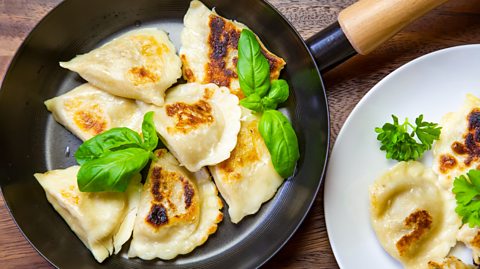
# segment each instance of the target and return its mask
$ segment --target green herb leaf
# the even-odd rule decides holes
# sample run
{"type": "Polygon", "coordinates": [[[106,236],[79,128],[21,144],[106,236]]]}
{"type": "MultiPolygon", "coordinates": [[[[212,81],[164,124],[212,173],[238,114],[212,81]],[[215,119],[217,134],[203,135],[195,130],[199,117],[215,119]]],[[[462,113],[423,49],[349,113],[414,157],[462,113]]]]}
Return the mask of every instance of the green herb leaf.
{"type": "Polygon", "coordinates": [[[260,112],[264,110],[262,103],[262,99],[258,94],[254,93],[252,94],[241,100],[240,100],[239,104],[243,106],[244,107],[257,112],[260,112]]]}
{"type": "Polygon", "coordinates": [[[289,88],[288,84],[285,80],[281,79],[279,80],[275,80],[271,81],[271,86],[268,92],[267,96],[263,97],[261,100],[264,110],[275,109],[277,108],[278,104],[285,102],[288,98],[289,94],[289,88]]]}
{"type": "Polygon", "coordinates": [[[140,171],[147,163],[149,159],[154,157],[151,151],[157,147],[158,142],[158,138],[153,120],[153,112],[149,112],[144,115],[142,125],[143,141],[138,133],[130,129],[124,127],[111,129],[92,138],[84,142],[79,148],[75,154],[76,159],[81,166],[77,176],[77,183],[80,191],[85,192],[120,191],[125,191],[132,176],[140,171]]]}
{"type": "Polygon", "coordinates": [[[268,99],[268,101],[264,101],[269,107],[271,109],[276,109],[277,105],[282,103],[286,101],[288,99],[289,93],[289,88],[288,84],[285,80],[281,79],[277,80],[275,80],[271,81],[271,86],[269,91],[265,99],[268,99]],[[270,104],[274,104],[274,107],[272,108],[270,104]]]}
{"type": "Polygon", "coordinates": [[[434,141],[439,139],[441,128],[436,123],[426,122],[423,121],[423,114],[416,118],[415,122],[416,126],[412,125],[406,118],[404,123],[399,124],[398,118],[394,115],[392,115],[393,123],[385,123],[382,128],[376,127],[374,132],[378,133],[377,138],[381,143],[380,149],[386,152],[386,158],[401,161],[415,160],[421,157],[426,150],[430,150],[434,141]],[[418,141],[414,138],[416,134],[418,141]]]}
{"type": "Polygon", "coordinates": [[[296,163],[300,156],[297,138],[294,130],[287,118],[280,112],[275,110],[266,110],[263,114],[259,122],[258,129],[271,155],[273,165],[275,169],[282,177],[286,178],[292,175],[295,169],[296,163]]]}
{"type": "Polygon", "coordinates": [[[86,162],[92,160],[96,159],[100,157],[107,152],[126,147],[138,147],[142,144],[142,140],[140,136],[134,131],[128,128],[121,127],[119,128],[113,128],[94,137],[86,141],[79,147],[74,156],[79,164],[82,165],[86,162]]]}
{"type": "Polygon", "coordinates": [[[143,145],[146,150],[151,151],[153,150],[157,147],[158,143],[158,138],[155,126],[153,120],[154,113],[155,112],[152,111],[145,113],[142,125],[143,145]]]}
{"type": "Polygon", "coordinates": [[[274,100],[266,96],[261,99],[261,103],[263,108],[263,110],[275,110],[277,107],[277,102],[274,100]]]}
{"type": "Polygon", "coordinates": [[[254,33],[247,29],[243,29],[238,42],[238,51],[237,72],[239,79],[240,86],[243,92],[247,97],[254,93],[258,94],[260,97],[264,97],[267,93],[270,87],[270,67],[267,59],[262,53],[260,45],[254,33]]]}
{"type": "Polygon", "coordinates": [[[421,115],[415,120],[415,124],[418,126],[415,128],[415,133],[420,141],[427,147],[427,150],[430,150],[433,143],[433,142],[439,138],[441,131],[441,127],[437,127],[438,124],[430,122],[424,122],[423,119],[423,115],[421,115]]]}
{"type": "Polygon", "coordinates": [[[87,162],[82,165],[77,175],[77,183],[81,192],[100,192],[104,191],[123,192],[125,191],[132,176],[141,171],[148,161],[150,156],[150,152],[144,149],[138,148],[127,148],[121,150],[110,152],[97,159],[92,160],[87,162]]]}
{"type": "Polygon", "coordinates": [[[248,96],[240,101],[240,105],[241,105],[249,109],[257,112],[261,112],[265,110],[276,109],[278,104],[285,102],[288,98],[289,94],[289,86],[285,80],[279,79],[281,80],[274,80],[271,82],[271,86],[266,96],[262,97],[256,93],[253,93],[248,96]]]}
{"type": "Polygon", "coordinates": [[[467,174],[467,176],[463,175],[456,178],[453,183],[453,187],[452,191],[455,195],[457,205],[455,210],[458,215],[462,218],[462,223],[468,223],[471,228],[475,226],[480,227],[480,171],[472,169],[467,174]]]}

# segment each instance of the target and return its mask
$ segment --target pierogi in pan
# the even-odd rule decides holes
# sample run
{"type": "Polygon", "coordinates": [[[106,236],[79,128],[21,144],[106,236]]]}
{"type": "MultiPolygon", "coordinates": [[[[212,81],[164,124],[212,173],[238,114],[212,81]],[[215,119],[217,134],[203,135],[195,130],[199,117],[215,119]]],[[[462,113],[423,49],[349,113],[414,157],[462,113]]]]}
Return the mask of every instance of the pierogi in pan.
{"type": "Polygon", "coordinates": [[[154,28],[144,28],[126,33],[102,46],[87,53],[76,57],[68,62],[60,62],[61,66],[77,73],[86,80],[97,87],[114,95],[139,100],[157,105],[162,105],[164,100],[164,92],[181,77],[181,62],[172,43],[164,31],[154,28]]]}
{"type": "MultiPolygon", "coordinates": [[[[142,190],[140,175],[135,175],[125,193],[93,192],[79,192],[76,180],[79,166],[35,175],[44,189],[50,202],[99,262],[118,251],[133,233],[127,257],[149,260],[157,258],[167,260],[189,253],[204,243],[216,230],[223,217],[223,204],[218,195],[217,187],[229,206],[228,210],[232,223],[239,223],[245,216],[257,213],[262,204],[272,198],[284,180],[275,170],[268,150],[257,128],[261,115],[239,106],[239,99],[244,98],[237,75],[238,43],[241,31],[247,27],[240,23],[223,18],[198,1],[194,0],[184,18],[185,26],[181,34],[180,58],[165,32],[155,28],[145,28],[127,32],[100,47],[66,62],[60,62],[61,66],[77,73],[88,82],[62,95],[45,101],[46,108],[52,112],[54,119],[84,141],[114,127],[127,127],[138,133],[144,132],[141,143],[119,140],[118,145],[107,149],[96,156],[100,159],[117,150],[145,148],[152,161],[142,190]],[[155,128],[167,149],[154,150],[157,144],[155,128]],[[177,80],[182,76],[182,71],[187,84],[177,84],[177,80]],[[143,116],[153,110],[153,127],[151,115],[143,116]],[[215,181],[210,177],[209,169],[215,181]]],[[[259,41],[262,54],[269,60],[270,76],[265,64],[265,78],[277,79],[286,61],[272,53],[259,41]]],[[[115,167],[113,174],[122,172],[107,159],[106,166],[115,167]]],[[[133,156],[127,164],[135,165],[133,156]]],[[[114,143],[118,137],[109,137],[114,143]]],[[[123,155],[119,159],[127,163],[123,155]]]]}
{"type": "Polygon", "coordinates": [[[53,170],[45,173],[37,173],[34,175],[45,191],[47,199],[75,233],[92,253],[97,261],[101,262],[111,255],[119,252],[122,246],[131,236],[140,199],[141,187],[141,176],[138,174],[132,178],[126,192],[106,192],[94,193],[80,192],[77,186],[77,174],[79,170],[80,166],[73,166],[66,169],[53,170]]]}
{"type": "Polygon", "coordinates": [[[214,184],[205,168],[197,172],[192,173],[183,168],[173,156],[163,148],[154,152],[158,159],[151,164],[143,190],[128,256],[149,260],[156,258],[167,259],[174,259],[177,255],[189,253],[198,246],[203,244],[217,229],[217,224],[224,218],[220,210],[223,206],[214,184]]]}
{"type": "MultiPolygon", "coordinates": [[[[204,4],[195,0],[190,3],[190,6],[184,18],[184,29],[182,30],[181,37],[182,46],[179,52],[183,65],[183,76],[188,82],[211,83],[227,87],[240,98],[244,96],[241,90],[237,74],[236,68],[238,57],[238,42],[242,29],[248,28],[244,24],[227,19],[220,16],[213,11],[209,10],[204,4]]],[[[270,79],[278,79],[280,73],[286,62],[281,58],[268,51],[263,44],[259,41],[264,55],[268,60],[270,67],[270,79]]]]}
{"type": "Polygon", "coordinates": [[[214,166],[209,167],[216,184],[222,196],[228,205],[228,209],[230,220],[234,223],[240,222],[245,216],[256,213],[262,204],[272,198],[284,180],[274,169],[269,152],[258,130],[258,123],[261,117],[257,114],[254,114],[249,110],[242,108],[242,115],[241,126],[236,147],[232,152],[230,158],[214,166]]]}
{"type": "Polygon", "coordinates": [[[164,105],[160,107],[138,103],[144,112],[155,111],[154,118],[155,125],[166,146],[179,161],[183,165],[190,171],[195,172],[205,166],[217,164],[228,158],[236,143],[240,125],[241,110],[238,104],[238,98],[226,88],[211,84],[186,83],[176,86],[168,91],[164,105]]]}
{"type": "Polygon", "coordinates": [[[55,120],[61,124],[83,141],[87,140],[98,134],[115,127],[127,127],[138,132],[140,132],[143,115],[135,101],[120,97],[115,96],[100,90],[90,84],[86,83],[64,94],[45,101],[45,105],[52,114],[55,120]]]}
{"type": "Polygon", "coordinates": [[[374,182],[370,189],[371,220],[378,239],[385,250],[393,257],[402,263],[405,268],[426,268],[430,261],[438,263],[446,257],[450,250],[456,243],[456,235],[462,221],[456,215],[454,210],[456,205],[453,195],[450,191],[441,187],[434,172],[425,167],[420,162],[400,162],[374,182]]]}

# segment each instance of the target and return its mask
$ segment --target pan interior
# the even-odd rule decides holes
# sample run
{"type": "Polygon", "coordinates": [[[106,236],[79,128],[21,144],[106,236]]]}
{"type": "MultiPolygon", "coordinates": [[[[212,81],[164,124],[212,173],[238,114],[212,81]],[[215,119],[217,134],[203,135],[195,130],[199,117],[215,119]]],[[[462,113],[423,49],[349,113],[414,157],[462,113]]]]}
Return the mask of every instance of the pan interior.
{"type": "Polygon", "coordinates": [[[297,228],[308,211],[321,183],[328,146],[328,114],[323,86],[315,65],[301,39],[285,20],[266,3],[254,0],[238,1],[203,1],[208,7],[216,7],[216,11],[223,16],[244,22],[260,36],[268,48],[288,61],[282,77],[290,83],[292,93],[282,112],[289,115],[296,130],[300,144],[301,156],[295,177],[286,180],[272,200],[265,204],[257,214],[246,218],[236,226],[229,221],[226,203],[223,211],[225,216],[217,231],[206,243],[189,254],[181,256],[171,261],[127,259],[126,252],[128,244],[124,245],[122,252],[109,258],[100,266],[90,253],[48,202],[42,189],[33,177],[33,173],[63,168],[76,164],[73,155],[81,141],[53,120],[42,103],[48,99],[68,91],[85,82],[77,75],[60,68],[57,62],[68,60],[79,54],[87,52],[126,31],[143,27],[158,27],[168,32],[177,50],[180,46],[180,33],[183,27],[183,18],[190,1],[168,0],[164,1],[144,0],[137,1],[119,0],[92,1],[68,0],[62,3],[37,25],[17,53],[8,71],[0,92],[0,121],[4,131],[0,133],[2,153],[0,157],[0,183],[4,197],[16,222],[33,246],[54,265],[61,268],[148,268],[160,265],[165,268],[224,268],[228,266],[235,268],[249,268],[261,265],[283,245],[297,228]]]}

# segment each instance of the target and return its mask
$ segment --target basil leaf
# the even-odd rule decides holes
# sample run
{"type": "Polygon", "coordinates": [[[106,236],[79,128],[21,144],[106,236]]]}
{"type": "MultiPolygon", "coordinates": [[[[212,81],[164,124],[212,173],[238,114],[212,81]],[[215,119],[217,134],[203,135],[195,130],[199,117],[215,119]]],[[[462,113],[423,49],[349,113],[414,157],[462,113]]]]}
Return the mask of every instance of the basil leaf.
{"type": "Polygon", "coordinates": [[[127,148],[121,150],[110,152],[100,158],[89,161],[82,165],[77,175],[77,183],[80,191],[85,192],[97,192],[108,191],[121,192],[125,191],[132,176],[141,171],[148,161],[150,156],[150,152],[140,148],[127,148]]]}
{"type": "Polygon", "coordinates": [[[267,97],[273,100],[277,105],[284,102],[288,99],[289,93],[289,88],[288,84],[285,80],[281,79],[277,80],[273,80],[271,83],[271,87],[268,93],[267,97]]]}
{"type": "Polygon", "coordinates": [[[271,81],[271,86],[267,96],[263,97],[261,101],[264,108],[264,110],[275,109],[277,108],[278,104],[285,102],[288,98],[289,94],[289,88],[288,84],[285,80],[281,79],[279,80],[275,80],[271,81]]]}
{"type": "Polygon", "coordinates": [[[74,156],[79,164],[82,165],[86,162],[92,160],[96,159],[100,157],[107,152],[116,149],[129,146],[138,147],[138,145],[141,145],[142,141],[141,137],[134,131],[128,128],[122,127],[118,128],[113,128],[107,131],[97,135],[90,139],[86,141],[79,147],[74,156]]]}
{"type": "Polygon", "coordinates": [[[157,146],[158,142],[158,138],[155,126],[153,120],[153,118],[154,112],[152,111],[145,113],[144,118],[142,124],[143,146],[146,150],[150,151],[154,150],[157,146]]]}
{"type": "Polygon", "coordinates": [[[254,33],[247,29],[243,29],[238,42],[238,51],[237,72],[239,79],[240,86],[243,92],[247,97],[256,92],[260,97],[264,97],[267,93],[270,87],[270,67],[267,59],[262,53],[260,45],[254,33]]]}
{"type": "Polygon", "coordinates": [[[294,130],[287,118],[280,112],[275,110],[266,110],[263,114],[259,122],[258,129],[271,155],[273,165],[275,169],[282,177],[286,178],[292,175],[294,171],[296,163],[300,156],[297,138],[294,130]]]}
{"type": "Polygon", "coordinates": [[[277,108],[277,102],[273,99],[272,99],[267,96],[262,98],[261,102],[264,109],[265,110],[273,110],[277,108]]]}
{"type": "Polygon", "coordinates": [[[238,103],[244,107],[254,111],[260,112],[264,110],[262,103],[262,99],[258,94],[254,93],[239,101],[241,102],[238,103]]]}

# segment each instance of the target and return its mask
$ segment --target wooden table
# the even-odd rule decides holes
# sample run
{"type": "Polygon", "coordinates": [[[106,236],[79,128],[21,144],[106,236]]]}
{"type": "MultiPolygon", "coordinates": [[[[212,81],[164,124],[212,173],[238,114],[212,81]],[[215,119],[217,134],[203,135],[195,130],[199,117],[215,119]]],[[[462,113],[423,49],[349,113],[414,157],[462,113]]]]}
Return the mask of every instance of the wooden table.
{"type": "MultiPolygon", "coordinates": [[[[358,56],[324,75],[331,115],[332,137],[332,145],[341,127],[353,108],[366,92],[386,75],[407,62],[432,51],[458,45],[480,43],[480,0],[453,0],[428,14],[413,24],[368,56],[358,56]]],[[[280,252],[266,264],[265,268],[338,268],[330,246],[326,230],[323,211],[323,190],[321,190],[312,210],[298,231],[280,252]]],[[[13,55],[20,44],[37,22],[61,0],[0,0],[0,74],[2,78],[13,55]]],[[[353,0],[270,0],[293,24],[305,39],[336,20],[338,12],[355,1],[353,0]]],[[[0,196],[0,268],[6,269],[13,268],[53,268],[33,248],[22,235],[10,216],[2,198],[0,196]]]]}

